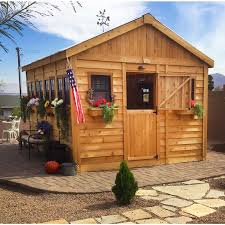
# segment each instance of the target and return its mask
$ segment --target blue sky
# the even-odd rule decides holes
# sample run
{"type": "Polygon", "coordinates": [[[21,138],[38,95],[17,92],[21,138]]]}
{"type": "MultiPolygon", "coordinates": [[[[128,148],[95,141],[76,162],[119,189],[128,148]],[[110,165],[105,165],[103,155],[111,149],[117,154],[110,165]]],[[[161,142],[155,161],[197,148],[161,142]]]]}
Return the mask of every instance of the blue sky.
{"type": "MultiPolygon", "coordinates": [[[[9,41],[2,39],[9,49],[9,53],[6,54],[0,50],[0,79],[6,82],[15,84],[17,81],[17,62],[15,48],[18,45],[22,50],[22,65],[26,64],[55,52],[101,33],[101,29],[96,24],[96,15],[99,9],[106,9],[111,18],[110,29],[129,21],[146,13],[150,13],[171,29],[215,60],[215,69],[210,72],[216,72],[225,73],[225,64],[224,66],[225,57],[225,3],[208,2],[159,2],[111,0],[102,2],[86,0],[81,0],[83,7],[77,9],[77,14],[73,13],[71,8],[67,3],[57,2],[63,10],[55,12],[54,17],[41,17],[31,20],[38,29],[37,30],[29,28],[24,29],[24,34],[22,38],[18,36],[16,45],[9,41]]],[[[25,82],[25,76],[23,73],[23,79],[25,82]]]]}

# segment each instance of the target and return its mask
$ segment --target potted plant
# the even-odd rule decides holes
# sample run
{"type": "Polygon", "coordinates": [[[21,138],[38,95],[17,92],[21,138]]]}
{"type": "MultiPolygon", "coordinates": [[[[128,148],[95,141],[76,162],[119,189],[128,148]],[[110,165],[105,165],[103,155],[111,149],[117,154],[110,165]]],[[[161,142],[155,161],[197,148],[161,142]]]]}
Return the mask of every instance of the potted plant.
{"type": "Polygon", "coordinates": [[[202,105],[198,103],[196,103],[193,108],[194,110],[194,119],[202,119],[203,118],[204,110],[202,105]]]}

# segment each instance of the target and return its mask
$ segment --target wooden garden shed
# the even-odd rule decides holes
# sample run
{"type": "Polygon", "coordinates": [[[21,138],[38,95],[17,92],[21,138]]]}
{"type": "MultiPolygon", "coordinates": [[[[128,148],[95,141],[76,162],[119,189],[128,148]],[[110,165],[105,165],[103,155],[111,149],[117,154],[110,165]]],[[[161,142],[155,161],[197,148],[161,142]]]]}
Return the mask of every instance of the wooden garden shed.
{"type": "MultiPolygon", "coordinates": [[[[22,67],[26,71],[28,94],[42,95],[47,98],[52,99],[57,96],[65,99],[69,105],[71,113],[70,123],[71,127],[71,135],[69,143],[75,160],[78,164],[81,171],[92,171],[116,169],[122,160],[127,160],[130,167],[137,167],[202,160],[206,159],[207,149],[207,118],[208,96],[208,69],[213,67],[214,61],[184,40],[149,14],[145,14],[141,17],[93,38],[22,67]],[[112,123],[105,124],[101,116],[91,115],[87,98],[89,89],[94,89],[95,96],[103,96],[109,100],[113,98],[119,109],[112,123]],[[85,124],[76,124],[76,116],[73,101],[69,100],[69,86],[66,76],[67,58],[71,63],[77,82],[85,117],[85,124]],[[191,99],[202,105],[204,109],[204,115],[202,119],[194,120],[191,108],[191,99]]],[[[53,116],[49,121],[55,125],[55,120],[53,116]]],[[[55,127],[54,136],[58,135],[55,127]]]]}

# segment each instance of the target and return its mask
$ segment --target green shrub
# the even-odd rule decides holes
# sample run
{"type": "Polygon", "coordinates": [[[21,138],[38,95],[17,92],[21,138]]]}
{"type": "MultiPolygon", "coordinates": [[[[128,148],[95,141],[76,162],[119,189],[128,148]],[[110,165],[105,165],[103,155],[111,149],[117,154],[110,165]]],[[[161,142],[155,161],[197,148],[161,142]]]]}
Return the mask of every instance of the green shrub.
{"type": "Polygon", "coordinates": [[[122,161],[120,165],[120,169],[116,177],[115,184],[112,188],[112,192],[113,192],[119,204],[124,205],[130,204],[134,197],[137,190],[138,190],[138,186],[137,182],[136,182],[133,174],[129,169],[127,164],[126,161],[122,161]]]}

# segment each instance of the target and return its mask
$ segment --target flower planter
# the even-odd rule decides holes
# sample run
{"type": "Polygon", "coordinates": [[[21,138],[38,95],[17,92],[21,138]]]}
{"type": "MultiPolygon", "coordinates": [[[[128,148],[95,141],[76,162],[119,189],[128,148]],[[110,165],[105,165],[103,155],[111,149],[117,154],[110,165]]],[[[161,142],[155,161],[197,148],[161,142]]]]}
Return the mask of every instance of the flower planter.
{"type": "MultiPolygon", "coordinates": [[[[101,117],[102,115],[102,110],[103,109],[99,108],[95,107],[97,108],[88,108],[88,112],[89,116],[94,117],[101,117]]],[[[114,113],[115,115],[119,113],[118,112],[119,108],[114,108],[114,113]]]]}
{"type": "Polygon", "coordinates": [[[177,110],[176,113],[178,115],[194,115],[194,110],[192,109],[188,109],[190,110],[177,110]]]}
{"type": "Polygon", "coordinates": [[[177,109],[176,114],[179,115],[188,115],[186,116],[191,115],[192,116],[194,120],[198,120],[200,118],[196,115],[195,114],[193,107],[192,109],[186,110],[180,110],[178,111],[177,109]]]}

